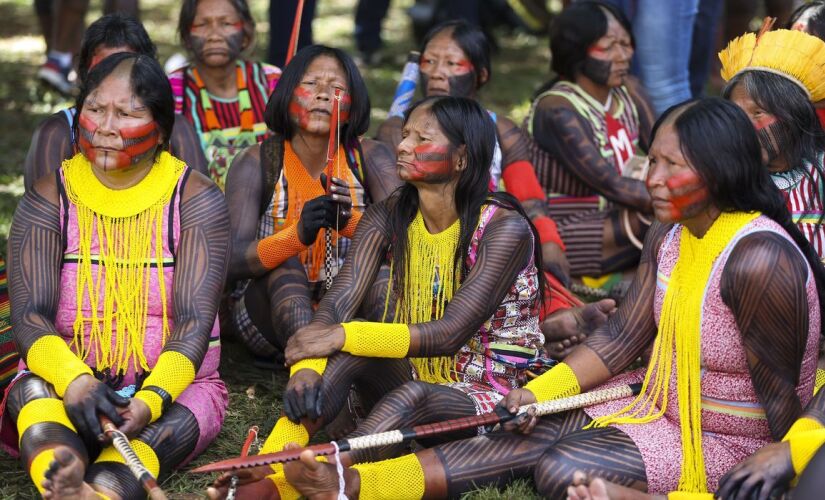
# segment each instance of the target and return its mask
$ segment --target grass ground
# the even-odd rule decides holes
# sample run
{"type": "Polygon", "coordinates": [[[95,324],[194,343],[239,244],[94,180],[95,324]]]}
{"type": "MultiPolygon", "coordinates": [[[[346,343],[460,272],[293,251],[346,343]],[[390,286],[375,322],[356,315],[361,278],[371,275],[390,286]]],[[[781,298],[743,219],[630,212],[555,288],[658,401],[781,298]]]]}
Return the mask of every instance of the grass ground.
{"type": "MultiPolygon", "coordinates": [[[[0,170],[0,253],[4,254],[6,238],[14,208],[23,191],[22,167],[34,126],[46,116],[72,104],[58,94],[39,85],[34,75],[43,58],[44,44],[40,36],[30,0],[0,0],[0,118],[0,149],[3,153],[0,170]]],[[[278,398],[286,379],[285,373],[266,373],[253,367],[249,356],[238,346],[230,343],[225,346],[221,370],[230,391],[230,405],[223,430],[213,445],[195,463],[200,464],[237,455],[250,425],[258,424],[264,430],[271,429],[278,411],[278,398]]],[[[529,35],[508,33],[499,35],[499,52],[495,55],[492,81],[482,90],[481,99],[487,107],[520,122],[527,112],[531,93],[547,76],[548,56],[546,41],[529,35]]],[[[412,0],[395,1],[383,30],[386,44],[382,63],[364,71],[372,102],[372,131],[386,116],[396,83],[408,51],[415,48],[404,9],[412,0]]],[[[320,1],[314,27],[315,41],[340,47],[354,53],[352,37],[355,0],[320,1]]],[[[142,20],[157,45],[162,60],[180,50],[176,35],[177,3],[160,0],[142,0],[142,20]]],[[[16,461],[0,454],[0,498],[36,498],[36,492],[16,461]]],[[[162,486],[176,498],[197,498],[209,479],[176,472],[162,486]]],[[[470,494],[469,498],[488,500],[537,497],[529,483],[520,482],[502,491],[487,489],[470,494]]],[[[264,54],[268,30],[265,0],[249,0],[258,25],[258,55],[264,54]]],[[[99,2],[91,2],[93,9],[86,18],[90,20],[99,16],[99,2]]]]}

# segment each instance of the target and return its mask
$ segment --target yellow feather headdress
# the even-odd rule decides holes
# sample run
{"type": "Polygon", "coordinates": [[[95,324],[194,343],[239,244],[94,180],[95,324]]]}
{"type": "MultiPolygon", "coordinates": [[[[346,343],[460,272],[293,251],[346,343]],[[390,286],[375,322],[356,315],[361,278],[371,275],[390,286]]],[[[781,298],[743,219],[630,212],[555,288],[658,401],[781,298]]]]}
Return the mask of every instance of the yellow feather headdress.
{"type": "Polygon", "coordinates": [[[749,33],[732,40],[724,50],[718,54],[722,65],[721,76],[727,82],[741,72],[754,70],[774,73],[789,79],[802,88],[813,103],[825,99],[825,41],[803,32],[782,29],[758,34],[749,33]]]}

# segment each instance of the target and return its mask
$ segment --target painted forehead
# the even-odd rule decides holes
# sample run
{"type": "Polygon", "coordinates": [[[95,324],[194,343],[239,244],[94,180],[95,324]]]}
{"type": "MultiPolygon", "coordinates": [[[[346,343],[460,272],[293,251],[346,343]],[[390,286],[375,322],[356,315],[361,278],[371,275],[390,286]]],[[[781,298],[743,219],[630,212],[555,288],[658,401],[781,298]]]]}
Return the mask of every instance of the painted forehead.
{"type": "Polygon", "coordinates": [[[131,81],[131,63],[127,66],[123,63],[109,75],[105,77],[95,89],[90,92],[84,103],[86,106],[112,104],[128,107],[135,110],[146,109],[145,105],[141,99],[135,94],[131,81]]]}

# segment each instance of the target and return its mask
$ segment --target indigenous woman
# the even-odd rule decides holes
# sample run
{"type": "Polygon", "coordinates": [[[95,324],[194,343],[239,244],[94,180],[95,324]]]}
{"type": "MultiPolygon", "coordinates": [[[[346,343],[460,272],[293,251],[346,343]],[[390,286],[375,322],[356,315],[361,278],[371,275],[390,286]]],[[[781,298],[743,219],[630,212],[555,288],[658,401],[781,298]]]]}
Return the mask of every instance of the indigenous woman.
{"type": "MultiPolygon", "coordinates": [[[[344,470],[347,497],[374,498],[375,491],[387,491],[403,480],[404,497],[453,497],[469,489],[534,474],[538,491],[548,498],[562,498],[575,470],[604,477],[622,485],[657,493],[673,491],[714,491],[722,474],[757,449],[786,433],[811,398],[820,326],[820,297],[824,275],[814,250],[792,222],[781,198],[761,164],[759,142],[745,115],[735,106],[720,99],[707,99],[669,110],[654,130],[647,184],[658,222],[648,233],[638,274],[618,312],[562,362],[521,389],[510,391],[501,404],[511,411],[524,404],[571,395],[602,385],[616,385],[645,380],[638,398],[628,398],[539,419],[527,417],[523,431],[535,426],[531,435],[493,433],[382,462],[361,465],[344,470]],[[647,367],[619,375],[646,350],[652,353],[647,367]]],[[[334,466],[315,462],[311,452],[304,452],[301,462],[284,466],[288,482],[309,496],[338,489],[334,466]]]]}
{"type": "MultiPolygon", "coordinates": [[[[548,289],[543,302],[542,320],[556,312],[568,309],[579,303],[562,284],[569,279],[570,270],[565,252],[565,246],[553,220],[547,216],[545,191],[538,183],[530,160],[529,139],[509,118],[488,111],[496,126],[496,144],[490,168],[492,190],[496,190],[503,180],[504,190],[516,197],[525,208],[539,234],[548,289]]],[[[478,99],[478,92],[492,77],[490,46],[486,37],[480,29],[463,21],[452,21],[435,26],[425,37],[421,46],[420,70],[422,91],[425,97],[447,95],[478,99]]],[[[548,336],[554,357],[562,357],[571,343],[583,338],[582,329],[568,324],[571,315],[592,315],[601,322],[615,304],[611,300],[599,303],[585,311],[578,309],[553,317],[541,327],[548,336]]],[[[398,117],[388,119],[378,130],[378,139],[395,147],[401,142],[402,120],[398,117]]]]}
{"type": "MultiPolygon", "coordinates": [[[[327,273],[333,277],[346,254],[349,242],[368,201],[383,199],[398,183],[391,154],[377,141],[360,142],[358,137],[368,129],[370,108],[366,87],[351,57],[337,49],[316,45],[301,50],[287,68],[267,107],[265,121],[274,135],[262,144],[251,147],[239,155],[229,172],[226,193],[230,211],[233,245],[229,280],[240,281],[229,302],[234,331],[255,355],[270,358],[286,347],[286,340],[312,318],[313,305],[318,303],[324,290],[327,273]],[[332,228],[330,253],[325,247],[325,231],[332,228]],[[334,111],[340,120],[338,125],[330,123],[334,111]],[[340,100],[335,99],[335,92],[340,90],[340,100]],[[324,188],[329,180],[331,184],[329,191],[324,188]],[[331,132],[334,140],[329,148],[331,132]]],[[[383,295],[377,294],[372,309],[383,310],[383,295]]]]}
{"type": "Polygon", "coordinates": [[[227,403],[227,392],[217,373],[220,346],[216,317],[228,259],[229,232],[228,216],[220,190],[202,174],[193,171],[166,151],[174,117],[171,89],[159,63],[145,55],[118,53],[107,58],[89,72],[77,102],[80,153],[65,162],[55,174],[40,178],[26,194],[17,208],[9,239],[10,292],[14,335],[22,357],[21,372],[6,393],[2,424],[5,446],[19,456],[38,489],[48,497],[138,498],[146,494],[114,448],[102,441],[98,414],[108,417],[128,436],[138,457],[153,475],[162,475],[204,450],[219,432],[227,403]]]}
{"type": "Polygon", "coordinates": [[[812,103],[825,98],[825,41],[798,31],[779,30],[763,34],[756,45],[756,35],[748,34],[732,41],[719,56],[723,63],[722,76],[728,81],[722,95],[740,106],[748,115],[757,131],[772,180],[783,193],[796,224],[822,258],[825,258],[825,227],[821,224],[825,212],[825,182],[823,176],[825,157],[825,136],[812,103]],[[804,69],[798,66],[804,61],[804,69]]]}
{"type": "MultiPolygon", "coordinates": [[[[83,82],[91,68],[110,55],[119,52],[132,52],[156,58],[156,49],[142,24],[135,18],[121,14],[110,14],[100,18],[90,25],[85,32],[79,56],[78,81],[83,82]]],[[[78,152],[75,121],[77,113],[77,107],[71,107],[47,117],[35,130],[24,165],[24,184],[28,191],[37,179],[58,169],[64,160],[70,159],[78,152]]],[[[175,117],[175,123],[169,140],[171,153],[185,162],[191,169],[206,173],[206,164],[198,139],[189,123],[179,117],[175,117]]]]}
{"type": "Polygon", "coordinates": [[[549,214],[556,222],[565,243],[572,276],[598,276],[635,267],[651,208],[649,196],[639,175],[634,178],[629,175],[640,162],[636,156],[649,145],[649,133],[653,120],[653,112],[637,81],[628,75],[634,45],[629,22],[619,10],[604,2],[583,1],[572,4],[553,21],[550,33],[552,69],[558,76],[540,90],[534,100],[525,126],[534,140],[533,161],[539,181],[549,195],[549,214]]]}
{"type": "MultiPolygon", "coordinates": [[[[261,452],[278,451],[288,441],[306,442],[310,434],[339,413],[354,382],[364,400],[373,402],[410,378],[411,368],[417,380],[383,398],[357,433],[363,433],[491,411],[505,393],[525,383],[527,367],[541,355],[543,338],[538,321],[538,305],[542,284],[536,267],[542,262],[528,218],[510,195],[489,192],[489,166],[493,151],[495,128],[487,113],[472,99],[434,96],[416,104],[402,130],[403,141],[398,145],[398,174],[406,184],[388,199],[370,207],[362,219],[347,260],[330,293],[322,300],[313,322],[290,339],[286,355],[293,374],[285,392],[284,410],[293,421],[304,418],[298,425],[281,416],[261,452]],[[384,254],[391,256],[391,293],[395,303],[394,323],[353,322],[354,315],[374,286],[384,254]]],[[[279,473],[245,491],[249,497],[277,487],[282,499],[294,493],[279,473]]]]}
{"type": "Polygon", "coordinates": [[[180,11],[178,28],[182,41],[192,58],[192,63],[171,73],[169,77],[174,92],[176,113],[181,114],[194,126],[207,159],[210,178],[223,190],[228,169],[235,155],[244,148],[261,142],[267,133],[264,117],[265,106],[282,72],[277,67],[246,59],[243,54],[251,52],[255,45],[255,23],[246,0],[184,0],[180,11]]]}

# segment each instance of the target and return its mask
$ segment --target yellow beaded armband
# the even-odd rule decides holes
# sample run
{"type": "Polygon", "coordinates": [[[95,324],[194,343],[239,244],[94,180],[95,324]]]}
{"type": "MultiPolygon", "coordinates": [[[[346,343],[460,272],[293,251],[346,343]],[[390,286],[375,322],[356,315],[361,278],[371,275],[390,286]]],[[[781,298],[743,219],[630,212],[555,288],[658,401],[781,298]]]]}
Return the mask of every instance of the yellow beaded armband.
{"type": "Polygon", "coordinates": [[[410,334],[409,327],[405,324],[382,323],[376,322],[351,322],[342,324],[345,334],[345,339],[342,351],[358,356],[384,358],[403,358],[408,355],[410,344],[410,334]]]}
{"type": "Polygon", "coordinates": [[[166,409],[194,380],[196,372],[193,363],[183,354],[173,351],[164,351],[160,355],[151,373],[145,380],[141,390],[136,393],[134,397],[141,400],[149,406],[152,415],[150,423],[156,421],[166,409]]]}
{"type": "Polygon", "coordinates": [[[821,429],[825,428],[818,420],[806,417],[801,417],[796,420],[783,438],[783,441],[787,441],[799,434],[821,429]]]}
{"type": "Polygon", "coordinates": [[[296,363],[290,367],[290,378],[301,369],[309,369],[320,375],[323,375],[327,364],[327,358],[307,358],[296,363]]]}
{"type": "Polygon", "coordinates": [[[714,500],[714,494],[710,493],[690,492],[677,491],[668,493],[667,498],[669,500],[714,500]]]}
{"type": "Polygon", "coordinates": [[[797,475],[801,473],[816,453],[825,442],[825,429],[819,429],[806,432],[798,433],[788,440],[790,447],[791,459],[794,470],[797,475]]]}
{"type": "Polygon", "coordinates": [[[79,376],[86,374],[92,375],[93,373],[90,367],[77,357],[62,338],[56,335],[44,335],[31,345],[26,354],[26,364],[31,371],[53,385],[58,396],[62,398],[68,385],[79,376]]]}
{"type": "Polygon", "coordinates": [[[562,362],[552,368],[547,372],[526,384],[523,388],[533,393],[538,402],[542,402],[576,395],[580,393],[581,389],[575,374],[571,368],[566,364],[562,362]]]}

